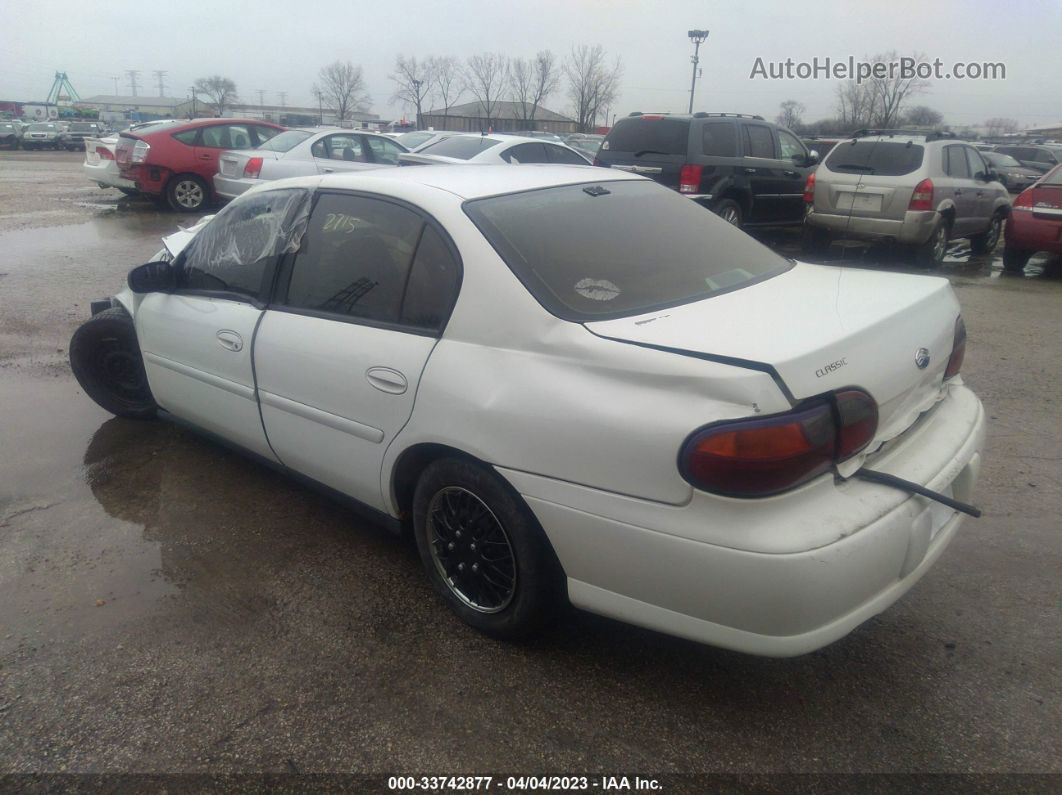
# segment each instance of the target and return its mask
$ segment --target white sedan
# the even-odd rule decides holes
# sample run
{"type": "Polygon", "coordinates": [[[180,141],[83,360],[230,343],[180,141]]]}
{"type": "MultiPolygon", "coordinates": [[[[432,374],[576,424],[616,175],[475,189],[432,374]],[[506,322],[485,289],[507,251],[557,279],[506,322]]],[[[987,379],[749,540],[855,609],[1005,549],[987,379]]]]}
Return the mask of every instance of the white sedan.
{"type": "Polygon", "coordinates": [[[697,641],[763,655],[794,656],[833,642],[898,599],[931,567],[960,528],[977,477],[985,425],[981,404],[959,375],[966,341],[956,298],[946,279],[803,264],[786,259],[665,187],[622,171],[546,167],[410,168],[279,181],[250,191],[209,220],[167,241],[169,254],[130,272],[127,289],[99,303],[71,341],[71,364],[84,390],[108,411],[128,417],[171,416],[357,502],[394,529],[412,528],[431,583],[463,621],[497,637],[514,637],[550,621],[563,603],[697,641]]]}
{"type": "Polygon", "coordinates": [[[457,134],[422,144],[414,152],[400,156],[401,165],[435,165],[468,163],[479,164],[543,164],[592,165],[592,161],[574,149],[563,144],[537,138],[503,134],[482,135],[474,134],[457,134]]]}
{"type": "Polygon", "coordinates": [[[285,130],[254,149],[225,151],[219,158],[219,170],[213,180],[216,193],[222,198],[232,199],[254,186],[277,179],[320,174],[353,172],[398,166],[400,155],[408,150],[389,136],[360,130],[307,128],[285,130]]]}

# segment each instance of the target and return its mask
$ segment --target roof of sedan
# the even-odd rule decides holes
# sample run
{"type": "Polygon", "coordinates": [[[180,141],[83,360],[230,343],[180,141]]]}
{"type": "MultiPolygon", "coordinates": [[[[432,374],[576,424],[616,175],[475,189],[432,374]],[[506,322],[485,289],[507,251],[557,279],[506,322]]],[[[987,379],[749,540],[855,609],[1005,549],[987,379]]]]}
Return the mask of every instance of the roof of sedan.
{"type": "Polygon", "coordinates": [[[640,180],[645,178],[627,172],[590,166],[547,165],[529,164],[516,166],[505,164],[461,165],[417,166],[381,169],[353,174],[333,174],[320,179],[320,187],[359,189],[379,188],[381,183],[396,181],[421,184],[452,193],[464,200],[570,184],[627,180],[640,180]]]}

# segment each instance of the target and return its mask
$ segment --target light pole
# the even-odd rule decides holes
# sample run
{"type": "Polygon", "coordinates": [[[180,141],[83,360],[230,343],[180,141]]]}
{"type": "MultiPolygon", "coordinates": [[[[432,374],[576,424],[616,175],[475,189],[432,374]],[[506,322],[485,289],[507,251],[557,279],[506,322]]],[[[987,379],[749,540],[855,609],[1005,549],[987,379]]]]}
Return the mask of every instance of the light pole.
{"type": "Polygon", "coordinates": [[[415,108],[416,112],[415,125],[420,130],[421,100],[421,96],[420,92],[423,81],[413,78],[411,82],[414,88],[415,94],[415,108]]]}
{"type": "Polygon", "coordinates": [[[699,54],[699,47],[708,37],[710,31],[704,30],[688,30],[688,36],[694,44],[695,48],[694,53],[691,59],[692,63],[692,75],[689,105],[689,114],[693,113],[694,98],[696,82],[698,74],[699,54]]]}

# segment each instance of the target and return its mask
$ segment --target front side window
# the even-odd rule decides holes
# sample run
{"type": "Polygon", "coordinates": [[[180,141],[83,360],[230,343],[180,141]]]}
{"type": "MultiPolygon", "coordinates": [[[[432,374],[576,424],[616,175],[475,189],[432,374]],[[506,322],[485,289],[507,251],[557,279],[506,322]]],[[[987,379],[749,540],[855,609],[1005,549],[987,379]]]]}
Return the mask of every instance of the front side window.
{"type": "Polygon", "coordinates": [[[178,290],[218,292],[258,299],[264,294],[265,286],[277,258],[286,246],[289,229],[288,223],[298,205],[306,199],[306,191],[291,189],[268,191],[245,197],[228,205],[196,235],[183,254],[178,271],[178,290]]]}
{"type": "Polygon", "coordinates": [[[621,181],[571,185],[473,200],[464,205],[467,214],[525,286],[546,309],[561,318],[578,322],[641,314],[654,309],[696,301],[787,271],[789,262],[752,238],[669,189],[649,180],[621,181]]]}
{"type": "Polygon", "coordinates": [[[544,145],[540,143],[526,143],[512,147],[501,154],[503,159],[510,163],[515,164],[548,163],[548,157],[544,145]]]}
{"type": "Polygon", "coordinates": [[[988,170],[983,159],[982,160],[981,154],[971,147],[964,147],[966,153],[970,174],[974,179],[979,175],[984,176],[988,170]]]}
{"type": "Polygon", "coordinates": [[[762,125],[755,125],[745,124],[744,128],[745,142],[745,156],[767,159],[775,159],[773,137],[772,139],[770,128],[762,125]]]}
{"type": "Polygon", "coordinates": [[[806,158],[807,153],[803,146],[797,138],[791,134],[783,130],[777,130],[777,132],[782,159],[786,159],[791,160],[798,159],[802,161],[806,158]]]}
{"type": "Polygon", "coordinates": [[[367,157],[362,142],[361,136],[350,134],[338,134],[325,137],[315,143],[311,150],[314,157],[319,158],[338,160],[349,162],[367,162],[367,157]]]}
{"type": "Polygon", "coordinates": [[[411,266],[424,224],[420,216],[406,208],[383,200],[339,194],[322,194],[316,203],[294,264],[285,304],[289,307],[395,324],[400,320],[402,302],[411,266]]]}

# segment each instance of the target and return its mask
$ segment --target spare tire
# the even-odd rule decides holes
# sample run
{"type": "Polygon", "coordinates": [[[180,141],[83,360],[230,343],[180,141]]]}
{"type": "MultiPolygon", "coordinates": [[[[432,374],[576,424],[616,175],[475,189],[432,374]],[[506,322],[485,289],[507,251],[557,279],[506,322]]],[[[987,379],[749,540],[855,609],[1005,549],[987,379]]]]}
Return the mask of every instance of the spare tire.
{"type": "Polygon", "coordinates": [[[149,387],[132,319],[123,308],[115,307],[96,314],[78,328],[71,340],[69,353],[72,370],[80,385],[91,398],[104,409],[118,416],[140,419],[155,417],[157,408],[149,387]]]}

